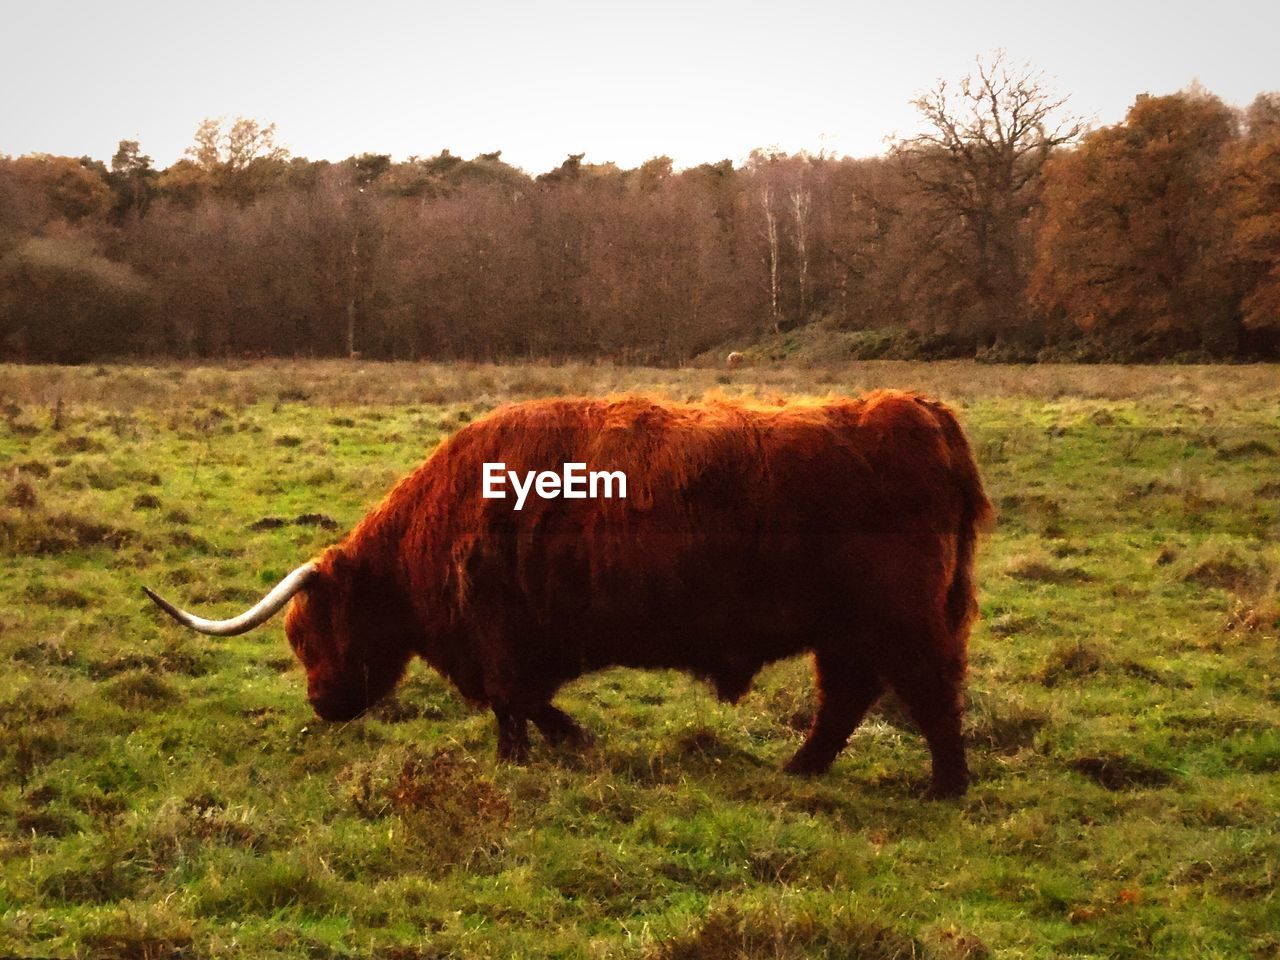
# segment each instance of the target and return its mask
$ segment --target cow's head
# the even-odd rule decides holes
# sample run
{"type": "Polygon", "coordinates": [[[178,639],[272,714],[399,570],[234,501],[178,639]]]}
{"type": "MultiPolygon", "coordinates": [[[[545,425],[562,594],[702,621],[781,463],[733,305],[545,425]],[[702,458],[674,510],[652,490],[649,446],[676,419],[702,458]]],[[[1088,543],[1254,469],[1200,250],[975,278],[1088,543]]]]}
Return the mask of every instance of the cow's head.
{"type": "Polygon", "coordinates": [[[179,622],[199,632],[219,636],[237,635],[259,626],[288,604],[285,629],[290,644],[307,672],[309,700],[318,715],[325,720],[350,721],[391,691],[401,676],[413,650],[406,640],[408,625],[402,594],[381,580],[368,574],[364,567],[335,551],[290,573],[248,612],[227,620],[207,620],[180,609],[144,587],[151,599],[179,622]]]}

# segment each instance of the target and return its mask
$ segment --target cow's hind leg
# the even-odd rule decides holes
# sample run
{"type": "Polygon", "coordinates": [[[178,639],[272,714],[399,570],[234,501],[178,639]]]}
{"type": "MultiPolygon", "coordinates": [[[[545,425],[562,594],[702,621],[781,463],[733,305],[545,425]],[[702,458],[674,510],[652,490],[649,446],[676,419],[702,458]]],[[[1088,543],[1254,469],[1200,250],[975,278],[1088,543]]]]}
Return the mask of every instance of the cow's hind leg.
{"type": "Polygon", "coordinates": [[[500,704],[495,702],[492,706],[497,721],[498,733],[498,760],[520,764],[527,762],[529,753],[529,742],[527,728],[527,714],[517,711],[507,704],[500,704]]]}
{"type": "Polygon", "coordinates": [[[563,744],[576,748],[585,748],[592,743],[593,737],[571,717],[550,703],[546,703],[536,708],[531,714],[531,718],[546,740],[554,746],[563,744]]]}
{"type": "Polygon", "coordinates": [[[905,705],[926,739],[932,758],[932,777],[927,796],[934,799],[962,795],[968,787],[968,773],[962,732],[964,663],[963,655],[939,633],[922,630],[899,636],[894,655],[884,664],[886,679],[905,705]]]}
{"type": "Polygon", "coordinates": [[[820,775],[827,771],[871,706],[883,691],[882,683],[870,666],[853,664],[841,657],[820,652],[815,658],[820,701],[818,713],[805,742],[784,768],[786,772],[801,775],[820,775]]]}

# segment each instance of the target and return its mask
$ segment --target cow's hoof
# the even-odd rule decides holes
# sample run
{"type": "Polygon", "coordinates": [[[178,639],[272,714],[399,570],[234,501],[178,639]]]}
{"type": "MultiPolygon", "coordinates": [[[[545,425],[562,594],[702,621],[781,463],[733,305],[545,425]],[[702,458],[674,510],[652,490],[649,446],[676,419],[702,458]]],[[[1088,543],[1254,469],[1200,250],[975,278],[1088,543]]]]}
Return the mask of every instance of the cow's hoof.
{"type": "Polygon", "coordinates": [[[967,779],[933,782],[924,794],[924,799],[930,801],[942,800],[959,798],[967,792],[968,784],[967,779]]]}
{"type": "Polygon", "coordinates": [[[832,764],[831,760],[806,754],[802,748],[783,767],[784,772],[791,775],[805,777],[816,777],[824,775],[828,772],[832,764]]]}
{"type": "Polygon", "coordinates": [[[529,747],[526,743],[519,745],[500,745],[497,754],[498,762],[522,766],[529,763],[529,747]]]}

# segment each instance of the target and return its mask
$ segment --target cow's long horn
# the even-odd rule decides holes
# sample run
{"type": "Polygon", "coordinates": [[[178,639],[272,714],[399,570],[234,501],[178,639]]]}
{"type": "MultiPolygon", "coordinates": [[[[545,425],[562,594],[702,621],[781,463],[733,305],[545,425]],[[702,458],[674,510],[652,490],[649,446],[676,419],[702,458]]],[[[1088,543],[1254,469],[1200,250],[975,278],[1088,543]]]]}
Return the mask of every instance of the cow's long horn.
{"type": "Polygon", "coordinates": [[[252,608],[239,616],[224,620],[209,620],[184,611],[170,603],[148,588],[143,588],[146,594],[162,609],[177,621],[201,633],[218,636],[232,636],[241,634],[265,622],[283,607],[315,574],[314,564],[309,562],[297,568],[283,579],[252,608]]]}

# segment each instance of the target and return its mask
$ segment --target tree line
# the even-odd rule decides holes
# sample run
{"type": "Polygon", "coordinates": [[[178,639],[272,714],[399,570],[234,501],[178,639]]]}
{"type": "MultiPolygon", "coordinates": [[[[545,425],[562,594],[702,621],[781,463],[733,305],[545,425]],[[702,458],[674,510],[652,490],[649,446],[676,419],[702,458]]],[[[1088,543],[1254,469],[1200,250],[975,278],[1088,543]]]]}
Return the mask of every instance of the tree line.
{"type": "Polygon", "coordinates": [[[335,163],[291,157],[270,126],[248,119],[202,122],[186,157],[159,171],[136,142],[122,141],[110,162],[40,154],[0,159],[0,359],[71,362],[142,354],[198,358],[359,355],[382,358],[596,358],[666,364],[820,323],[847,331],[877,331],[866,343],[899,355],[1081,360],[1248,359],[1280,357],[1280,94],[1263,94],[1241,111],[1198,87],[1167,96],[1140,95],[1119,124],[1087,131],[1032,71],[996,56],[957,83],[942,82],[915,101],[926,132],[896,141],[883,156],[861,159],[760,150],[739,166],[727,160],[677,171],[665,156],[628,169],[571,155],[558,168],[534,178],[492,153],[467,159],[448,153],[399,161],[369,153],[335,163]]]}

